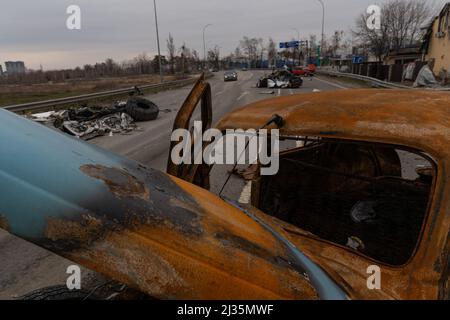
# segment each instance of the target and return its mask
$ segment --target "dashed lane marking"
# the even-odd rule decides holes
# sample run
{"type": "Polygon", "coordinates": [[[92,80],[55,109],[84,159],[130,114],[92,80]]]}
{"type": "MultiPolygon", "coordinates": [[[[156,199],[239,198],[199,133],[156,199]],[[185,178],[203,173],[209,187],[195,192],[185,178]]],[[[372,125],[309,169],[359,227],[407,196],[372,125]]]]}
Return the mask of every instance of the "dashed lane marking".
{"type": "Polygon", "coordinates": [[[246,91],[244,92],[238,97],[237,101],[239,101],[247,95],[250,93],[247,91],[246,91]]]}
{"type": "Polygon", "coordinates": [[[320,79],[316,77],[316,78],[314,79],[319,81],[335,87],[346,90],[349,88],[346,87],[341,85],[328,81],[321,79],[320,79]]]}

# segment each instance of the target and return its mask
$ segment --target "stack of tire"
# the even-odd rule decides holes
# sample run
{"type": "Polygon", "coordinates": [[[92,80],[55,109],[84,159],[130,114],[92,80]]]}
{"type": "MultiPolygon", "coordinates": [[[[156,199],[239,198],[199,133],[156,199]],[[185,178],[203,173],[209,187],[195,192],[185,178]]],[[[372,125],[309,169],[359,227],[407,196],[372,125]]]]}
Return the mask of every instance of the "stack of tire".
{"type": "Polygon", "coordinates": [[[151,121],[157,119],[159,114],[159,109],[157,105],[150,101],[144,98],[140,97],[132,97],[127,101],[126,108],[126,113],[132,117],[134,121],[138,122],[143,121],[151,121]]]}

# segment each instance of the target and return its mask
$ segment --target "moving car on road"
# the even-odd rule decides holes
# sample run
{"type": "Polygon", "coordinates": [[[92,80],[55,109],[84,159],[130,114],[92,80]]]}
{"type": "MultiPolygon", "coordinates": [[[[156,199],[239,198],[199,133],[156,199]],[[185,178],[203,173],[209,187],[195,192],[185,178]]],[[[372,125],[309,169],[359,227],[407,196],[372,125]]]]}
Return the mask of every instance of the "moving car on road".
{"type": "MultiPolygon", "coordinates": [[[[424,91],[353,90],[288,96],[257,102],[231,112],[214,126],[217,130],[266,128],[273,137],[278,133],[283,145],[277,175],[260,177],[257,169],[251,179],[251,204],[244,204],[222,198],[208,191],[212,184],[211,167],[205,164],[179,165],[169,160],[166,174],[37,124],[4,110],[0,110],[0,186],[0,227],[16,235],[155,298],[174,299],[450,299],[449,277],[450,179],[450,97],[444,93],[424,91]],[[380,277],[380,285],[368,279],[380,277]]],[[[175,118],[174,129],[191,129],[191,118],[199,104],[205,131],[212,125],[211,86],[201,77],[175,118]]]]}
{"type": "Polygon", "coordinates": [[[237,81],[238,79],[238,75],[236,71],[226,71],[224,74],[224,80],[225,82],[230,81],[237,81]]]}

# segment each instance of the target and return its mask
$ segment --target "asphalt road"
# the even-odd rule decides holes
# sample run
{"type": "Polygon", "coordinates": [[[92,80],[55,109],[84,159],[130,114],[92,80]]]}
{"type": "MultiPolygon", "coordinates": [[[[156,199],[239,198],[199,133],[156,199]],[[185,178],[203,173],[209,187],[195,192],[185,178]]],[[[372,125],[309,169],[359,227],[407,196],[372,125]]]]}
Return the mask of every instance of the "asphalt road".
{"type": "MultiPolygon", "coordinates": [[[[98,138],[90,142],[135,160],[147,166],[162,170],[166,169],[171,132],[174,120],[179,109],[192,88],[186,87],[171,91],[167,91],[145,97],[158,105],[162,111],[158,119],[154,121],[145,123],[139,123],[141,130],[130,135],[107,136],[98,138]]],[[[213,123],[217,122],[223,116],[234,109],[256,101],[278,96],[297,94],[318,90],[323,91],[345,89],[342,84],[316,78],[311,80],[305,79],[303,88],[295,89],[275,89],[273,95],[263,94],[269,90],[256,88],[256,81],[265,73],[262,71],[238,72],[239,81],[235,82],[223,82],[223,72],[216,73],[209,81],[212,88],[213,123]]]]}
{"type": "MultiPolygon", "coordinates": [[[[64,284],[68,276],[66,273],[67,267],[73,263],[6,233],[0,229],[0,299],[13,299],[26,293],[39,288],[60,284],[64,284]]],[[[140,123],[141,130],[128,135],[120,135],[101,137],[90,142],[140,162],[147,166],[162,170],[166,168],[172,125],[177,112],[191,88],[186,87],[171,91],[167,91],[146,97],[157,104],[162,111],[158,120],[146,123],[140,123]]],[[[276,89],[273,95],[263,94],[268,90],[255,88],[256,80],[264,73],[260,71],[238,72],[239,81],[224,83],[223,78],[223,73],[216,73],[212,79],[208,80],[212,85],[213,123],[233,109],[252,102],[273,97],[317,91],[339,90],[346,89],[349,85],[318,78],[306,79],[302,88],[296,89],[276,89]]],[[[98,281],[98,276],[87,270],[83,270],[82,284],[98,281]]],[[[238,187],[239,192],[243,189],[238,187]]]]}

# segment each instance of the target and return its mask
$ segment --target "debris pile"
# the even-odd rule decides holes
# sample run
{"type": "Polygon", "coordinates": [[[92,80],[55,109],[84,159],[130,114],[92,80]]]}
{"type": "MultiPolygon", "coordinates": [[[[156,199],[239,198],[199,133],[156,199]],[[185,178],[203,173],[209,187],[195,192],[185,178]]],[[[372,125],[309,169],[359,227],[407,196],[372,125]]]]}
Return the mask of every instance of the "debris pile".
{"type": "Polygon", "coordinates": [[[434,87],[438,86],[438,83],[429,65],[425,65],[420,71],[415,82],[414,81],[413,87],[434,87]]]}
{"type": "Polygon", "coordinates": [[[288,71],[284,70],[280,70],[272,73],[259,79],[256,86],[259,88],[300,88],[303,84],[303,79],[299,76],[297,76],[288,71]]]}
{"type": "Polygon", "coordinates": [[[118,134],[126,134],[139,128],[134,122],[154,120],[158,117],[159,109],[155,104],[148,100],[138,97],[132,97],[126,102],[118,102],[110,106],[105,107],[95,106],[86,106],[59,111],[53,111],[31,115],[32,120],[57,128],[69,134],[84,140],[89,140],[99,136],[118,134]]]}

